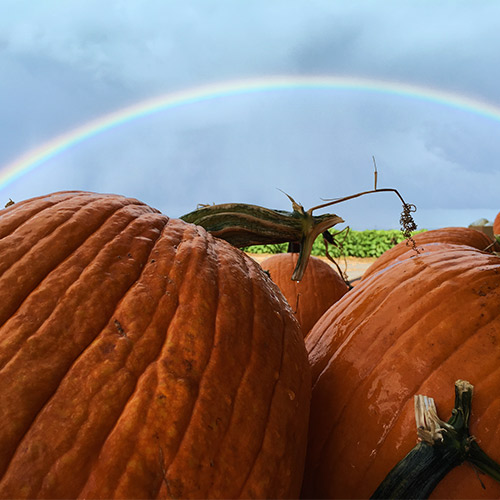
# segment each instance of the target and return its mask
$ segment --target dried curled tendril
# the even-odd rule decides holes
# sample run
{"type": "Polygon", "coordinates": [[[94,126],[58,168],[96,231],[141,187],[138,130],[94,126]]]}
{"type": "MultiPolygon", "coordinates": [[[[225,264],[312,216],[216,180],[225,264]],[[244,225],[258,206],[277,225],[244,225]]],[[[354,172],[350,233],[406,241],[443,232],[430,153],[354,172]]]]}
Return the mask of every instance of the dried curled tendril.
{"type": "Polygon", "coordinates": [[[418,253],[419,253],[414,240],[411,236],[412,232],[416,231],[417,225],[414,220],[411,214],[417,211],[415,204],[403,203],[403,210],[400,219],[401,231],[404,236],[407,240],[407,245],[410,241],[413,249],[418,253]]]}

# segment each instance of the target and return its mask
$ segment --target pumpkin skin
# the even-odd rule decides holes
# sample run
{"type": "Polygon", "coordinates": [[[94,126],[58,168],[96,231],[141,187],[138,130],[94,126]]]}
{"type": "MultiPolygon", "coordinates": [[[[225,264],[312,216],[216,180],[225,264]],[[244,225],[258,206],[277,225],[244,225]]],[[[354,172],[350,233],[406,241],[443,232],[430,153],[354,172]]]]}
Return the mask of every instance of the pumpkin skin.
{"type": "MultiPolygon", "coordinates": [[[[450,245],[441,251],[425,252],[395,263],[363,281],[323,315],[306,338],[313,380],[309,441],[303,490],[304,498],[369,498],[393,466],[409,452],[417,442],[413,403],[414,394],[433,396],[440,417],[445,421],[450,417],[454,402],[453,386],[457,379],[468,380],[475,386],[470,430],[486,453],[494,460],[500,462],[500,392],[500,258],[463,245],[450,245]]],[[[453,469],[439,484],[430,498],[500,498],[500,484],[481,474],[481,479],[487,488],[483,490],[473,468],[466,464],[453,469]]]]}
{"type": "MultiPolygon", "coordinates": [[[[448,227],[417,233],[412,237],[415,242],[418,249],[427,249],[427,244],[451,243],[449,244],[467,245],[480,250],[484,250],[495,242],[489,236],[478,230],[466,227],[448,227]]],[[[366,278],[391,264],[396,261],[409,255],[407,251],[413,247],[406,240],[399,243],[383,253],[365,272],[362,279],[366,278]]],[[[495,250],[500,250],[500,246],[495,246],[495,250]]]]}
{"type": "Polygon", "coordinates": [[[494,235],[499,236],[500,236],[500,211],[496,216],[493,223],[493,231],[494,235]]]}
{"type": "Polygon", "coordinates": [[[166,216],[136,200],[119,196],[80,192],[63,192],[19,202],[0,212],[0,344],[0,498],[180,498],[296,497],[300,490],[305,452],[310,393],[310,374],[301,330],[281,293],[255,262],[227,243],[213,237],[202,228],[166,216]]]}
{"type": "Polygon", "coordinates": [[[317,257],[311,256],[302,280],[298,282],[291,280],[298,258],[298,253],[289,252],[272,255],[261,262],[261,267],[268,272],[271,278],[281,291],[293,310],[305,336],[316,322],[329,307],[343,296],[350,289],[338,273],[328,264],[317,257]]]}

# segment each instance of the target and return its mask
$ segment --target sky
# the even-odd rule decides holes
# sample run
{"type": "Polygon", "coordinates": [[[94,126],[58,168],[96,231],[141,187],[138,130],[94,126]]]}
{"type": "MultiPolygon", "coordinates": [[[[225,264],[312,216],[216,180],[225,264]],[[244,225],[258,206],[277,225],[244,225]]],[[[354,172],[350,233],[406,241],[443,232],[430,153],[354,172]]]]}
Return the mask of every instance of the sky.
{"type": "MultiPolygon", "coordinates": [[[[500,162],[500,3],[496,0],[456,1],[401,0],[121,0],[0,0],[0,204],[65,190],[81,190],[124,195],[139,199],[175,218],[203,204],[241,202],[283,210],[292,209],[284,191],[307,209],[323,202],[374,188],[374,157],[377,165],[377,188],[396,188],[407,202],[416,205],[415,221],[420,229],[468,225],[482,217],[492,221],[499,211],[500,162]],[[146,103],[158,103],[142,114],[130,110],[144,110],[146,103]]],[[[317,212],[338,214],[354,230],[399,228],[401,204],[393,193],[374,193],[317,212]]]]}

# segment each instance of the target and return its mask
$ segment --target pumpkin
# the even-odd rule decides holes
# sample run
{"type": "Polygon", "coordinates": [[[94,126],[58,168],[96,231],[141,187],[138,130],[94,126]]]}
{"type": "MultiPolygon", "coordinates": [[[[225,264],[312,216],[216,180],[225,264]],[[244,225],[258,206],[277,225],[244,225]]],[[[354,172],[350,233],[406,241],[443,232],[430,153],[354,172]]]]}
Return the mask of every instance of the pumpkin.
{"type": "Polygon", "coordinates": [[[326,310],[349,290],[348,286],[340,275],[329,264],[317,257],[311,256],[302,280],[298,282],[291,279],[298,260],[298,253],[292,252],[276,254],[265,259],[261,262],[261,267],[268,272],[271,278],[278,286],[294,312],[305,336],[316,322],[326,310]]]}
{"type": "MultiPolygon", "coordinates": [[[[444,243],[463,245],[467,245],[480,250],[484,250],[491,246],[495,241],[483,232],[467,227],[447,227],[443,228],[416,233],[412,238],[415,244],[418,249],[427,249],[429,244],[433,245],[444,243]]],[[[372,264],[364,273],[363,278],[364,279],[393,263],[417,252],[415,251],[408,253],[408,249],[412,249],[411,241],[405,240],[387,250],[379,257],[372,264]]],[[[500,250],[500,246],[494,248],[500,250]]]]}
{"type": "Polygon", "coordinates": [[[500,236],[500,211],[496,216],[493,223],[493,232],[495,236],[500,236]]]}
{"type": "Polygon", "coordinates": [[[191,498],[296,497],[300,490],[305,452],[310,393],[310,376],[305,347],[298,324],[279,290],[253,260],[226,242],[213,237],[199,226],[171,219],[136,199],[83,192],[61,192],[20,202],[0,211],[0,436],[0,498],[191,498]]]}
{"type": "MultiPolygon", "coordinates": [[[[457,379],[468,380],[475,388],[470,430],[483,450],[495,461],[500,462],[500,392],[500,258],[465,245],[449,245],[441,251],[423,252],[395,263],[364,280],[325,313],[306,338],[313,381],[308,450],[302,496],[309,498],[369,498],[391,470],[416,444],[416,434],[413,398],[418,394],[433,396],[441,419],[449,416],[453,407],[453,394],[451,389],[457,379]]],[[[482,488],[473,467],[461,465],[447,474],[432,494],[431,498],[500,498],[500,485],[487,476],[480,476],[486,489],[482,488]]]]}

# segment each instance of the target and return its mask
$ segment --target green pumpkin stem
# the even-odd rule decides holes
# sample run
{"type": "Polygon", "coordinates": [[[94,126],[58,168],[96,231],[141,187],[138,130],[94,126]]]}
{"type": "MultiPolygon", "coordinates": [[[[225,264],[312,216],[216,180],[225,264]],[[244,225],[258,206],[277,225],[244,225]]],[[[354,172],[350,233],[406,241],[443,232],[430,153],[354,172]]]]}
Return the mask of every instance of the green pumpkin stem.
{"type": "Polygon", "coordinates": [[[342,218],[334,214],[313,215],[311,210],[305,211],[304,208],[287,195],[292,202],[292,212],[268,209],[263,207],[252,205],[231,203],[218,205],[206,206],[180,217],[184,221],[202,226],[215,236],[225,240],[235,246],[240,248],[253,245],[282,243],[287,242],[299,242],[299,258],[291,279],[298,281],[302,279],[315,239],[326,230],[339,223],[345,222],[342,218]]]}
{"type": "Polygon", "coordinates": [[[313,215],[312,211],[368,194],[378,192],[395,192],[402,202],[406,219],[402,223],[406,231],[405,235],[416,229],[410,212],[415,210],[414,205],[406,204],[397,190],[390,188],[384,188],[362,192],[349,196],[332,200],[312,208],[307,211],[290,196],[284,193],[292,203],[292,212],[268,209],[260,206],[237,203],[231,203],[215,205],[206,205],[194,211],[180,217],[183,221],[202,226],[215,236],[225,240],[239,248],[255,245],[299,242],[299,257],[291,280],[300,281],[305,271],[315,239],[336,224],[344,222],[342,218],[334,214],[313,215]]]}
{"type": "Polygon", "coordinates": [[[450,470],[466,461],[470,462],[480,471],[500,482],[500,465],[487,456],[481,449],[469,431],[469,423],[473,390],[473,386],[467,381],[458,380],[455,384],[455,405],[450,418],[447,423],[439,419],[433,399],[422,395],[415,396],[415,412],[419,442],[390,472],[371,497],[373,499],[424,499],[428,497],[437,485],[450,470]]]}
{"type": "Polygon", "coordinates": [[[500,483],[500,464],[490,458],[479,446],[475,441],[472,441],[469,453],[467,459],[470,463],[474,465],[478,470],[491,477],[500,483]]]}

